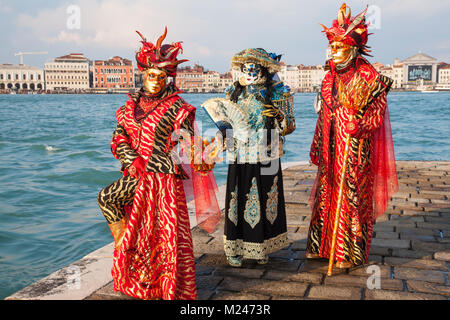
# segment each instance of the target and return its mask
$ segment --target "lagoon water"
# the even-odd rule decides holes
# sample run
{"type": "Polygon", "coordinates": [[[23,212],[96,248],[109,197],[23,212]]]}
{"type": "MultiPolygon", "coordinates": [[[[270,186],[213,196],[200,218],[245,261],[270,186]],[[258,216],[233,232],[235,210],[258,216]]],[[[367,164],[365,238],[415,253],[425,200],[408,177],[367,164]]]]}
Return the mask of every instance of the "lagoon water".
{"type": "MultiPolygon", "coordinates": [[[[106,223],[96,202],[96,197],[99,190],[120,177],[119,162],[111,155],[109,143],[115,126],[114,111],[127,100],[126,95],[0,95],[0,260],[0,298],[4,298],[37,280],[79,259],[90,252],[111,242],[112,238],[106,223]]],[[[402,92],[391,92],[388,98],[396,156],[397,160],[450,160],[450,92],[430,93],[402,92]]],[[[314,94],[295,94],[297,131],[287,137],[286,154],[282,161],[308,161],[309,149],[317,117],[313,109],[314,94]]],[[[224,96],[220,94],[184,94],[183,98],[196,107],[209,98],[224,96]]],[[[199,108],[197,112],[197,120],[204,130],[215,128],[208,116],[199,108]]],[[[226,164],[217,164],[214,170],[219,185],[226,181],[226,164]]]]}

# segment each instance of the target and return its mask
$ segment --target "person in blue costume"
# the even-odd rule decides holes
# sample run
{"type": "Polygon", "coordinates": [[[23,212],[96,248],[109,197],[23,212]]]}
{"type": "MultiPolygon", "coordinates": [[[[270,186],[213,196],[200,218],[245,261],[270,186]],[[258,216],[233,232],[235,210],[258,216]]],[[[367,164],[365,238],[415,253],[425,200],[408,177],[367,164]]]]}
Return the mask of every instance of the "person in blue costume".
{"type": "Polygon", "coordinates": [[[282,174],[280,159],[283,154],[284,136],[294,131],[296,126],[293,111],[293,97],[288,86],[279,81],[276,74],[280,69],[280,56],[266,51],[260,48],[250,48],[240,52],[233,57],[231,62],[232,68],[237,69],[241,72],[241,77],[226,90],[226,98],[245,110],[248,116],[248,132],[234,132],[231,137],[228,129],[225,143],[227,151],[228,169],[225,209],[224,248],[228,263],[236,268],[242,266],[243,259],[252,259],[263,265],[269,261],[268,255],[287,246],[288,242],[282,174]]]}

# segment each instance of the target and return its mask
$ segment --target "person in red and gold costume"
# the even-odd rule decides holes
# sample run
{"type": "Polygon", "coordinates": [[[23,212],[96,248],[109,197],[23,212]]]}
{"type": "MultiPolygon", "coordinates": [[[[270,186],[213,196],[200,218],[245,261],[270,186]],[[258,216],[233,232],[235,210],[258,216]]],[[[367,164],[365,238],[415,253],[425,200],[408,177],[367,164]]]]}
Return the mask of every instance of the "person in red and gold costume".
{"type": "Polygon", "coordinates": [[[364,57],[369,51],[367,46],[368,32],[365,17],[367,10],[355,17],[351,16],[350,9],[343,3],[331,28],[323,27],[330,44],[332,57],[327,63],[329,70],[324,77],[315,107],[318,112],[318,118],[310,153],[311,162],[318,166],[317,177],[311,193],[310,204],[313,209],[307,243],[307,258],[328,258],[330,264],[328,275],[336,261],[337,268],[346,268],[367,263],[375,219],[384,212],[391,195],[397,191],[398,185],[389,115],[387,108],[387,95],[392,83],[391,79],[378,73],[364,57]]]}
{"type": "Polygon", "coordinates": [[[203,159],[203,151],[210,142],[201,140],[198,148],[193,137],[195,132],[195,108],[183,100],[174,82],[168,82],[168,77],[176,78],[177,65],[188,60],[177,60],[177,55],[183,51],[180,43],[162,44],[167,32],[167,28],[155,45],[149,42],[138,32],[142,39],[142,46],[136,55],[138,67],[143,73],[143,87],[137,93],[129,95],[130,99],[116,111],[117,127],[113,134],[111,148],[113,155],[121,162],[123,177],[100,191],[98,195],[98,203],[107,221],[115,242],[114,256],[112,272],[114,283],[114,290],[141,299],[196,299],[196,279],[190,223],[185,196],[190,192],[194,196],[197,215],[202,218],[198,225],[209,232],[213,231],[220,217],[220,211],[214,194],[217,187],[211,171],[214,165],[210,158],[207,162],[203,159]],[[184,146],[185,154],[190,152],[188,163],[180,161],[180,146],[184,146]],[[202,152],[191,152],[200,148],[202,152]]]}

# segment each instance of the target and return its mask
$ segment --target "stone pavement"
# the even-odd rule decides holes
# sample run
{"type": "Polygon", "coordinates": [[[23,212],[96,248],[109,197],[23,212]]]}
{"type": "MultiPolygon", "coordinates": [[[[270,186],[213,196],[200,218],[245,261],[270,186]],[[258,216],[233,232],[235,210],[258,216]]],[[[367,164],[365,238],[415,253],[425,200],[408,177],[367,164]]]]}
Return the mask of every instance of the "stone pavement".
{"type": "MultiPolygon", "coordinates": [[[[290,244],[287,248],[271,255],[268,265],[261,266],[251,261],[244,261],[243,268],[233,268],[227,265],[223,250],[223,219],[217,230],[211,236],[197,228],[192,229],[196,262],[198,300],[250,299],[255,300],[321,299],[382,300],[408,299],[419,300],[448,300],[450,296],[449,269],[450,265],[450,162],[441,162],[397,161],[397,167],[399,178],[399,192],[392,198],[387,212],[376,221],[369,263],[364,266],[344,270],[334,269],[334,276],[326,277],[328,261],[323,259],[319,260],[305,260],[305,254],[307,233],[312,212],[307,203],[316,172],[316,166],[303,165],[291,167],[283,171],[286,203],[287,219],[290,244]],[[373,276],[380,274],[379,289],[369,289],[378,284],[373,276]]],[[[132,299],[120,293],[113,293],[112,282],[93,293],[88,299],[132,299]]]]}

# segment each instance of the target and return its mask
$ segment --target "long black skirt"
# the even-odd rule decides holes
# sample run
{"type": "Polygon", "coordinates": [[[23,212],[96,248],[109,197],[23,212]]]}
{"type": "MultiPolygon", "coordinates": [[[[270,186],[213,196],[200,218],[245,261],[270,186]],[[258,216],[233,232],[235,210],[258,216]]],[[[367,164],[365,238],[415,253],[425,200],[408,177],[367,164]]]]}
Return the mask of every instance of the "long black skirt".
{"type": "Polygon", "coordinates": [[[252,164],[233,163],[229,165],[228,172],[225,211],[224,246],[225,254],[229,256],[241,256],[248,259],[264,259],[266,255],[288,246],[286,218],[281,165],[281,160],[277,159],[266,165],[260,163],[252,164]]]}

